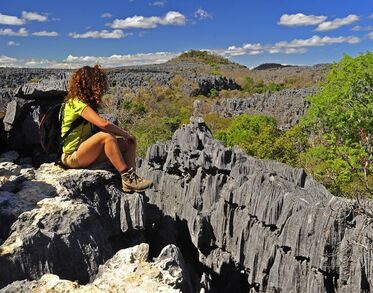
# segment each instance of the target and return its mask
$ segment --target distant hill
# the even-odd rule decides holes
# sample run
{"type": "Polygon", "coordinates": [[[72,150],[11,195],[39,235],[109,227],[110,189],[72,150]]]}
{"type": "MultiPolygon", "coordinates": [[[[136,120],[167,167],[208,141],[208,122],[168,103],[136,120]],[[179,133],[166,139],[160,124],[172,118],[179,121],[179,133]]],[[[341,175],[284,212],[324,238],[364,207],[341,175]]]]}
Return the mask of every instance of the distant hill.
{"type": "Polygon", "coordinates": [[[287,67],[293,67],[293,65],[285,65],[277,63],[266,63],[262,64],[252,69],[255,70],[260,70],[275,69],[287,67]]]}
{"type": "Polygon", "coordinates": [[[221,56],[207,51],[191,50],[187,52],[185,52],[175,58],[171,59],[168,63],[200,63],[208,65],[217,65],[236,64],[221,56]]]}

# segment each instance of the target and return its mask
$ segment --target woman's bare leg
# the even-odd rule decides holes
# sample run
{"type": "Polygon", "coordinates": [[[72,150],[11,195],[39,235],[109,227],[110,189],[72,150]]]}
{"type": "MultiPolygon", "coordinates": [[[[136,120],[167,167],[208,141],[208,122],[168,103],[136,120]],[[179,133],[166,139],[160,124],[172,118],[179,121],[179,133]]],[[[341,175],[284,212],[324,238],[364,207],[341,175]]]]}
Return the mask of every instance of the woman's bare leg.
{"type": "Polygon", "coordinates": [[[123,156],[124,160],[128,166],[130,168],[134,168],[135,170],[136,164],[136,150],[137,146],[136,139],[134,138],[129,140],[127,139],[119,138],[118,140],[118,144],[123,156]]]}
{"type": "Polygon", "coordinates": [[[122,172],[130,167],[124,160],[116,137],[111,134],[103,132],[99,132],[89,138],[80,145],[77,151],[77,158],[81,166],[84,167],[88,166],[97,161],[104,155],[108,158],[115,168],[120,172],[122,172]]]}
{"type": "MultiPolygon", "coordinates": [[[[129,169],[130,168],[135,168],[136,164],[136,148],[137,146],[135,138],[130,140],[120,137],[116,139],[123,158],[129,169]]],[[[104,162],[109,160],[105,153],[101,153],[100,155],[95,162],[104,162]]]]}

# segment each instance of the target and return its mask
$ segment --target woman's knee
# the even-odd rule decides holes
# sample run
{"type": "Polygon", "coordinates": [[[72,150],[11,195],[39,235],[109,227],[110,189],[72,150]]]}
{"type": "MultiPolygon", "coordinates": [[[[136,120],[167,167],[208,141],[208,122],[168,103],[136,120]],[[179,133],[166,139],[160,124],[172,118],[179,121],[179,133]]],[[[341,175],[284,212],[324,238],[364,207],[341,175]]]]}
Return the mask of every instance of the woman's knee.
{"type": "Polygon", "coordinates": [[[115,136],[113,134],[104,132],[100,132],[101,140],[105,143],[115,143],[117,140],[115,136]]]}

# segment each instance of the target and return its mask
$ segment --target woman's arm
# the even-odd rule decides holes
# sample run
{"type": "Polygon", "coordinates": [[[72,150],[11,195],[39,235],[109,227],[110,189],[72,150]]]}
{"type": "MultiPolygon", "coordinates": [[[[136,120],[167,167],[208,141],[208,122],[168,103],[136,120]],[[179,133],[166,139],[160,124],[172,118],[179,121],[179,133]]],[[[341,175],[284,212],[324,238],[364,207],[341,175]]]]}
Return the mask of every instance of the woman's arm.
{"type": "Polygon", "coordinates": [[[104,119],[97,114],[90,106],[86,106],[81,113],[81,116],[86,120],[99,128],[105,132],[107,132],[111,133],[115,135],[121,136],[128,139],[133,139],[134,137],[124,130],[112,123],[104,119]]]}

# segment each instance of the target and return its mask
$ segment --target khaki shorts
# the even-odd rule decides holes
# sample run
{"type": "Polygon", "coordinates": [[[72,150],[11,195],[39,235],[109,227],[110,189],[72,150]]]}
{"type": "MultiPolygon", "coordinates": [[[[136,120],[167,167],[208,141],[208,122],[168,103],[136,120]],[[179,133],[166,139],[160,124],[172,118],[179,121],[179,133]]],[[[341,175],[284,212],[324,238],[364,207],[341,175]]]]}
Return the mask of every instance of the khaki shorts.
{"type": "Polygon", "coordinates": [[[73,168],[80,168],[81,166],[78,161],[76,154],[77,153],[76,151],[72,152],[74,153],[68,154],[63,153],[61,157],[61,161],[66,167],[73,168]]]}

